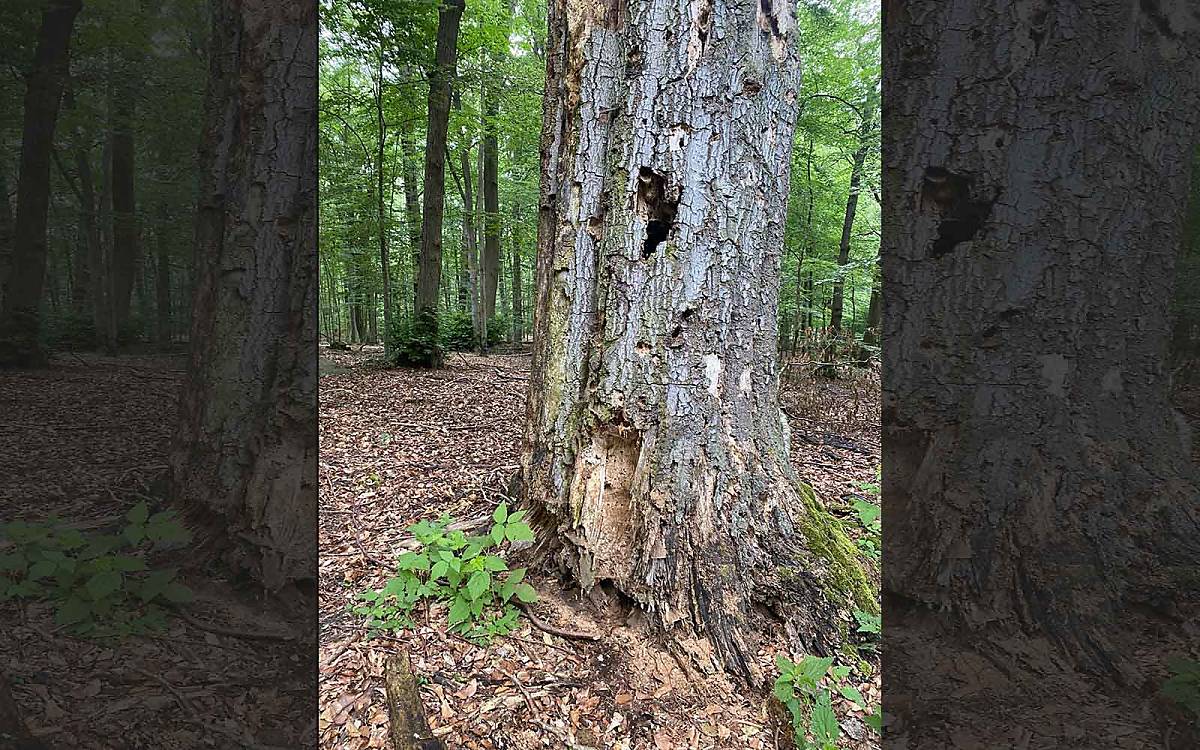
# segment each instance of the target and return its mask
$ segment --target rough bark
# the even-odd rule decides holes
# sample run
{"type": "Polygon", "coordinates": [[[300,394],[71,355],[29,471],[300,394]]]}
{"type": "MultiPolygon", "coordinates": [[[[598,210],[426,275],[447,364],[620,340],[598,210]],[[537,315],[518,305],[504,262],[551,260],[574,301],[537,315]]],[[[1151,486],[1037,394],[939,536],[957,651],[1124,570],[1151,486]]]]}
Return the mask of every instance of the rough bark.
{"type": "Polygon", "coordinates": [[[538,303],[523,471],[525,490],[545,553],[569,570],[585,589],[607,580],[643,607],[654,625],[679,637],[706,636],[714,664],[756,680],[755,628],[765,616],[785,618],[798,650],[831,654],[843,641],[838,618],[849,605],[877,608],[852,545],[788,464],[789,432],[779,406],[776,354],[779,271],[799,77],[792,5],[743,1],[719,5],[699,0],[594,7],[551,2],[539,228],[538,303]]]}
{"type": "MultiPolygon", "coordinates": [[[[448,0],[440,9],[435,54],[435,64],[429,75],[428,118],[426,136],[425,167],[423,189],[424,194],[420,253],[414,314],[424,319],[431,335],[436,335],[438,301],[441,277],[446,140],[451,100],[451,84],[455,74],[458,32],[465,5],[465,0],[448,0]]],[[[437,365],[436,360],[424,364],[437,365]]]]}
{"type": "Polygon", "coordinates": [[[425,717],[418,684],[416,678],[412,672],[409,658],[404,652],[389,656],[385,663],[384,678],[390,724],[390,734],[395,750],[445,750],[445,745],[434,736],[425,717]]]}
{"type": "Polygon", "coordinates": [[[482,86],[481,96],[483,103],[483,135],[481,147],[481,183],[483,227],[483,250],[481,259],[482,281],[482,303],[484,320],[489,321],[495,316],[501,254],[499,208],[497,119],[499,115],[499,103],[496,89],[485,81],[482,86]]]}
{"type": "Polygon", "coordinates": [[[46,234],[53,141],[69,60],[69,44],[76,16],[81,8],[81,0],[52,0],[42,15],[32,66],[27,79],[24,102],[21,157],[18,179],[16,215],[14,219],[12,265],[0,313],[0,365],[25,366],[38,363],[44,356],[39,343],[41,300],[44,286],[47,256],[46,234]]]}
{"type": "Polygon", "coordinates": [[[464,271],[466,275],[465,291],[475,337],[478,342],[484,329],[480,289],[480,269],[477,234],[474,221],[475,207],[470,164],[470,149],[465,147],[460,152],[460,164],[462,180],[460,187],[463,204],[463,237],[466,264],[464,271]]]}
{"type": "Polygon", "coordinates": [[[317,489],[315,484],[317,363],[311,349],[317,338],[316,187],[316,123],[317,9],[309,3],[243,3],[238,0],[213,0],[211,53],[205,124],[200,154],[201,184],[196,230],[197,266],[189,374],[181,401],[181,422],[170,454],[172,497],[210,532],[208,539],[233,565],[247,570],[270,590],[315,577],[317,489]]]}
{"type": "MultiPolygon", "coordinates": [[[[886,5],[885,74],[883,275],[886,280],[883,437],[884,581],[890,643],[934,607],[938,620],[992,635],[989,656],[1017,674],[1073,666],[1108,682],[1139,686],[1155,672],[1132,667],[1134,654],[1171,652],[1160,644],[1195,614],[1195,561],[1200,555],[1195,472],[1187,458],[1185,431],[1168,403],[1168,310],[1200,103],[1199,20],[1188,0],[1104,0],[1087,4],[919,0],[886,5]],[[1042,637],[1050,655],[1006,652],[996,632],[1042,637]]],[[[922,675],[924,651],[899,647],[884,655],[896,676],[922,675]]],[[[925,685],[895,683],[896,694],[921,690],[911,710],[925,719],[942,709],[925,685]]],[[[941,746],[935,734],[909,736],[910,746],[941,746]]],[[[1058,727],[1038,725],[1030,729],[1038,739],[1058,727]]]]}

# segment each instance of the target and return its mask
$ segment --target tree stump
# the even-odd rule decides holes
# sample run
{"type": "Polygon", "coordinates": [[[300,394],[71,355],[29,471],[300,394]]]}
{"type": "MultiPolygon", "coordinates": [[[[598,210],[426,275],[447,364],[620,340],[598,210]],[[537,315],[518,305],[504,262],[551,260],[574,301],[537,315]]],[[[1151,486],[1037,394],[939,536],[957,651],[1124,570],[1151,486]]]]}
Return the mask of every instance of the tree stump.
{"type": "Polygon", "coordinates": [[[446,750],[445,745],[433,736],[424,715],[417,681],[411,670],[410,660],[405,652],[389,657],[385,664],[384,676],[391,727],[391,735],[395,750],[446,750]]]}

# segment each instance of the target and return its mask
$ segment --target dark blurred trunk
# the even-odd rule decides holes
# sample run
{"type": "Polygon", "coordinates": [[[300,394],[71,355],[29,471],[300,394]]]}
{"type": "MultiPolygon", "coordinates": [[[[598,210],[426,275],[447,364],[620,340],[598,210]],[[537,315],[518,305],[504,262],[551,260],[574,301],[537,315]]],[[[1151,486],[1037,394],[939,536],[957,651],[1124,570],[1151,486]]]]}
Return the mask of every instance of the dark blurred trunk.
{"type": "Polygon", "coordinates": [[[32,66],[27,78],[23,115],[22,145],[11,270],[0,314],[0,365],[30,366],[45,358],[39,342],[40,315],[47,261],[47,219],[53,142],[65,80],[69,67],[69,42],[76,17],[82,5],[81,0],[52,0],[42,15],[32,66]]]}
{"type": "Polygon", "coordinates": [[[481,186],[484,242],[481,261],[483,302],[483,320],[489,321],[495,316],[499,279],[500,257],[500,234],[498,180],[498,143],[496,130],[499,113],[499,102],[495,88],[484,83],[481,88],[484,112],[482,150],[481,186]]]}
{"type": "Polygon", "coordinates": [[[135,200],[135,171],[134,124],[136,91],[130,70],[121,72],[121,80],[114,86],[111,104],[113,113],[110,135],[112,212],[111,216],[113,300],[111,305],[117,332],[125,333],[129,322],[133,289],[136,280],[139,257],[138,234],[135,200]]]}
{"type": "Polygon", "coordinates": [[[513,201],[513,223],[510,233],[511,255],[511,296],[512,342],[519,345],[524,339],[524,332],[523,319],[524,315],[522,269],[521,254],[519,240],[521,214],[518,201],[513,201]]]}
{"type": "Polygon", "coordinates": [[[164,202],[159,208],[156,235],[157,246],[155,296],[156,302],[156,341],[165,348],[172,341],[170,251],[170,218],[168,206],[164,202]]]}

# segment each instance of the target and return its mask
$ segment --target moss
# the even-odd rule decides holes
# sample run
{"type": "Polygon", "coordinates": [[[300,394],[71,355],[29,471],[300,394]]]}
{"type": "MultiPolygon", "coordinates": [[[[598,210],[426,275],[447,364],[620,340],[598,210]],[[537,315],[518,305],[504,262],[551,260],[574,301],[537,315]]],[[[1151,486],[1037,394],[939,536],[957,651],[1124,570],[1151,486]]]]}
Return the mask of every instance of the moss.
{"type": "Polygon", "coordinates": [[[846,601],[858,609],[875,614],[881,612],[877,596],[868,580],[854,545],[843,530],[839,521],[821,507],[810,487],[801,483],[799,490],[803,505],[803,513],[796,521],[811,553],[826,562],[828,567],[825,590],[836,601],[846,601]]]}

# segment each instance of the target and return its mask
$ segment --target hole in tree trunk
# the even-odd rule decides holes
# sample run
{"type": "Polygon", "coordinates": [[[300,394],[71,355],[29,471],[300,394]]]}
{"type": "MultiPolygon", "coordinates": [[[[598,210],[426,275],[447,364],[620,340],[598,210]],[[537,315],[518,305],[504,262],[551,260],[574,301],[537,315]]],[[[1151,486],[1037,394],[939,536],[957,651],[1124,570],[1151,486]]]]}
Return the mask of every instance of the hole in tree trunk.
{"type": "Polygon", "coordinates": [[[646,236],[643,246],[642,258],[648,258],[668,236],[676,215],[678,204],[678,193],[669,196],[665,175],[647,167],[640,167],[638,177],[636,204],[638,212],[647,220],[646,236]]]}

